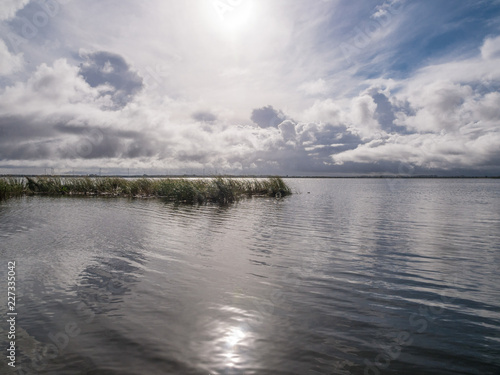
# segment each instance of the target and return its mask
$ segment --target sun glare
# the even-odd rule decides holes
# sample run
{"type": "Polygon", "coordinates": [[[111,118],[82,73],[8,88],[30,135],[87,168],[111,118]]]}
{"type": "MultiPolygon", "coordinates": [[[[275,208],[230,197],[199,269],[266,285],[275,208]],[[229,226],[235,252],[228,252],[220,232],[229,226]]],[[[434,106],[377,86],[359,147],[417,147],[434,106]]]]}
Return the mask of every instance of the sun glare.
{"type": "Polygon", "coordinates": [[[213,19],[212,20],[216,29],[221,33],[227,36],[234,36],[250,28],[254,19],[255,11],[255,2],[248,0],[217,0],[212,3],[211,15],[213,19]]]}
{"type": "Polygon", "coordinates": [[[233,328],[228,332],[224,338],[226,345],[226,351],[224,355],[227,367],[233,367],[238,364],[241,360],[240,355],[238,352],[238,344],[243,341],[246,337],[245,333],[242,329],[238,328],[233,328]]]}
{"type": "Polygon", "coordinates": [[[233,328],[228,333],[225,338],[226,343],[230,346],[232,347],[236,345],[242,340],[244,339],[246,335],[245,334],[241,329],[237,328],[233,328]]]}

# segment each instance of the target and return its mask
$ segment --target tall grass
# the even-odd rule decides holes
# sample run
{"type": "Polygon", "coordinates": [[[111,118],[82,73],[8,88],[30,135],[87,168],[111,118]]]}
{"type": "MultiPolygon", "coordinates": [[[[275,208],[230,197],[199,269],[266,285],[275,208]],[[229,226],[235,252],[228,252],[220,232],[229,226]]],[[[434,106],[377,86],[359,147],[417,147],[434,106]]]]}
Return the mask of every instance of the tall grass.
{"type": "Polygon", "coordinates": [[[16,195],[31,194],[52,195],[50,196],[73,195],[139,197],[160,197],[171,201],[193,203],[217,202],[225,204],[233,202],[244,196],[266,196],[279,198],[292,194],[291,190],[280,177],[261,179],[212,178],[208,179],[153,179],[143,178],[131,180],[113,177],[81,177],[71,178],[49,177],[27,177],[24,179],[0,179],[0,199],[5,199],[16,195]]]}
{"type": "Polygon", "coordinates": [[[24,194],[26,190],[24,184],[23,179],[19,178],[0,178],[0,201],[12,197],[20,196],[24,194]]]}

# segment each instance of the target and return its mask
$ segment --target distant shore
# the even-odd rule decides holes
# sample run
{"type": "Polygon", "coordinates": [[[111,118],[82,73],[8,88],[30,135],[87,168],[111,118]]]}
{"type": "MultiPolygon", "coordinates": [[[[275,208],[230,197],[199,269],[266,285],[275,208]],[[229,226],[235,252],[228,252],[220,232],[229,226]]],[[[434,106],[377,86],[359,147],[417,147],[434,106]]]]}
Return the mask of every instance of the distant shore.
{"type": "Polygon", "coordinates": [[[287,175],[233,175],[229,174],[219,175],[178,174],[166,175],[149,175],[145,174],[139,175],[107,174],[102,175],[94,174],[8,174],[0,174],[0,178],[18,178],[29,177],[33,178],[40,177],[71,178],[94,177],[111,178],[135,178],[174,178],[178,179],[203,178],[230,178],[234,179],[243,178],[270,178],[307,179],[385,179],[389,178],[418,179],[500,179],[500,176],[465,176],[461,175],[453,176],[427,175],[365,175],[343,176],[309,176],[287,175]]]}

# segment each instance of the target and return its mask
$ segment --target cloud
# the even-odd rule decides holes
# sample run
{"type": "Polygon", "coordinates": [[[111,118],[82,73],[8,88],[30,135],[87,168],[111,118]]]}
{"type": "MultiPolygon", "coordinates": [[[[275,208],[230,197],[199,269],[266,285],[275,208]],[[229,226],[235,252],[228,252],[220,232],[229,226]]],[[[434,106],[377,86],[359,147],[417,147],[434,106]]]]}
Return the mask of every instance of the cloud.
{"type": "Polygon", "coordinates": [[[55,161],[59,160],[151,157],[160,153],[167,140],[160,147],[156,138],[160,132],[154,134],[132,129],[140,119],[148,119],[148,112],[109,112],[108,109],[114,105],[113,96],[118,90],[110,90],[104,85],[91,86],[81,74],[79,67],[70,65],[65,59],[59,59],[51,67],[42,63],[25,84],[18,83],[5,89],[4,93],[0,96],[0,160],[8,160],[55,161]],[[129,129],[125,129],[123,125],[128,125],[129,129]]]}
{"type": "Polygon", "coordinates": [[[0,38],[0,76],[4,75],[4,76],[21,70],[24,64],[24,60],[22,54],[13,55],[9,52],[7,47],[5,43],[0,38]]]}
{"type": "Polygon", "coordinates": [[[51,66],[44,64],[40,65],[25,82],[18,82],[5,88],[0,103],[0,113],[4,113],[24,115],[31,114],[42,114],[49,115],[53,113],[60,113],[65,110],[69,111],[74,108],[73,104],[78,103],[80,108],[95,104],[105,106],[109,100],[101,97],[100,91],[89,86],[78,73],[78,67],[69,65],[66,59],[58,59],[51,66]]]}
{"type": "Polygon", "coordinates": [[[484,60],[499,59],[500,57],[500,36],[498,36],[494,38],[487,38],[484,42],[482,47],[481,48],[481,54],[484,60]]]}
{"type": "Polygon", "coordinates": [[[351,115],[353,122],[353,126],[360,131],[363,135],[367,136],[376,132],[380,130],[380,125],[376,119],[375,116],[377,108],[377,105],[371,96],[366,93],[364,93],[359,96],[353,99],[351,106],[351,115]]]}
{"type": "Polygon", "coordinates": [[[481,170],[499,171],[500,159],[500,152],[497,146],[500,139],[500,93],[496,90],[500,83],[500,77],[497,70],[491,70],[490,60],[497,59],[495,52],[496,42],[492,39],[486,39],[481,50],[481,56],[427,67],[419,71],[412,77],[395,85],[398,89],[396,94],[381,93],[377,87],[367,89],[354,100],[353,112],[359,123],[368,124],[368,129],[375,132],[380,125],[380,133],[369,141],[343,153],[332,155],[332,159],[338,165],[349,163],[375,164],[385,162],[395,165],[403,163],[411,165],[422,170],[481,170]],[[366,96],[370,93],[373,102],[366,96]]]}
{"type": "Polygon", "coordinates": [[[122,56],[112,53],[104,51],[89,53],[84,53],[82,57],[86,60],[80,66],[80,74],[91,87],[100,88],[103,96],[109,96],[113,103],[115,108],[121,108],[131,101],[134,96],[143,88],[143,83],[142,79],[129,65],[122,56]]]}
{"type": "Polygon", "coordinates": [[[217,116],[208,111],[197,111],[192,114],[192,118],[197,121],[204,122],[209,122],[209,123],[213,122],[217,120],[217,116]]]}
{"type": "Polygon", "coordinates": [[[276,110],[270,105],[264,107],[255,109],[252,112],[251,116],[251,120],[256,124],[262,128],[276,127],[286,119],[286,115],[280,110],[276,110]]]}
{"type": "Polygon", "coordinates": [[[287,120],[284,121],[278,125],[278,127],[283,138],[283,140],[291,145],[295,145],[296,143],[297,134],[295,129],[296,125],[293,121],[287,120]]]}
{"type": "Polygon", "coordinates": [[[330,99],[319,101],[315,101],[312,106],[305,111],[302,117],[303,121],[310,122],[318,122],[335,123],[339,123],[343,121],[342,117],[344,113],[343,107],[341,102],[330,99]]]}
{"type": "MultiPolygon", "coordinates": [[[[356,149],[347,151],[336,155],[331,155],[334,162],[340,165],[347,162],[359,163],[368,165],[373,163],[390,162],[395,166],[408,165],[419,167],[420,170],[439,170],[443,171],[457,169],[466,169],[487,170],[498,167],[500,160],[500,154],[497,145],[500,140],[500,133],[496,133],[475,137],[459,137],[453,134],[441,135],[430,134],[422,135],[413,134],[402,137],[392,136],[384,140],[375,141],[362,145],[356,149]]],[[[397,168],[386,172],[398,173],[397,168]]]]}
{"type": "Polygon", "coordinates": [[[325,80],[323,79],[318,79],[318,80],[307,82],[303,84],[299,87],[299,90],[303,91],[306,95],[313,96],[319,95],[326,94],[328,90],[328,87],[325,80]]]}
{"type": "MultiPolygon", "coordinates": [[[[281,2],[255,1],[234,10],[230,19],[241,16],[244,22],[222,22],[208,1],[195,8],[181,2],[121,2],[119,23],[116,19],[116,7],[106,2],[65,2],[34,37],[17,46],[20,51],[13,54],[7,39],[0,43],[0,158],[3,168],[53,166],[60,168],[142,168],[159,170],[214,169],[247,173],[317,174],[398,172],[402,169],[413,173],[467,171],[472,174],[499,171],[498,143],[500,116],[500,39],[485,1],[475,8],[469,4],[447,1],[435,3],[388,0],[373,4],[319,1],[313,6],[310,1],[300,0],[283,7],[281,2]],[[338,46],[344,42],[356,50],[349,63],[338,46]],[[368,29],[363,45],[355,42],[368,29]],[[454,18],[446,10],[457,8],[454,18]],[[453,37],[456,30],[464,38],[453,37]]],[[[0,23],[2,35],[22,34],[24,17],[31,21],[41,9],[38,2],[6,2],[1,4],[8,21],[0,23]]]]}
{"type": "Polygon", "coordinates": [[[376,6],[375,11],[372,15],[372,18],[379,19],[391,17],[390,14],[395,15],[401,12],[402,8],[407,0],[388,0],[383,2],[383,4],[376,6]]]}
{"type": "Polygon", "coordinates": [[[7,20],[11,18],[15,15],[17,11],[23,8],[25,8],[23,7],[31,1],[29,0],[3,0],[0,4],[0,21],[7,20]]]}

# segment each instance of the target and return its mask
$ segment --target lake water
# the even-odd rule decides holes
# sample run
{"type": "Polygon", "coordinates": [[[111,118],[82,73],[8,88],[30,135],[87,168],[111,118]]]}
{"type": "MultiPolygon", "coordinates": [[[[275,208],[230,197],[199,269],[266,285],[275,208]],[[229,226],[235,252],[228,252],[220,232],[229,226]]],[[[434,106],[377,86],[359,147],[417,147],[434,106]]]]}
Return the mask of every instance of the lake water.
{"type": "MultiPolygon", "coordinates": [[[[153,199],[71,198],[28,197],[0,202],[0,285],[7,291],[7,261],[15,261],[17,303],[16,344],[16,373],[6,365],[5,351],[0,360],[0,373],[5,374],[301,374],[500,374],[500,180],[427,179],[289,179],[289,183],[298,194],[280,200],[264,198],[247,199],[226,207],[177,205],[153,199]]],[[[2,348],[7,347],[7,318],[0,323],[2,348]]],[[[7,296],[3,291],[0,312],[6,318],[7,296]]]]}

